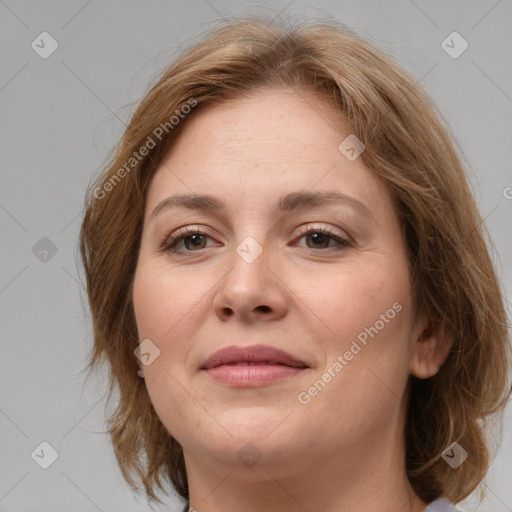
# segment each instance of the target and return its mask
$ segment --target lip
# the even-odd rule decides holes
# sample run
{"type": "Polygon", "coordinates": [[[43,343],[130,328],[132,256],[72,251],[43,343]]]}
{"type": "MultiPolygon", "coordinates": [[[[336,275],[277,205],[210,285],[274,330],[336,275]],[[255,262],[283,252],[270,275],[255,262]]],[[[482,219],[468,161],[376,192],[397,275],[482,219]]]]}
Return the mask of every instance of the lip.
{"type": "Polygon", "coordinates": [[[209,376],[218,381],[236,387],[249,387],[258,386],[292,377],[309,368],[305,362],[280,349],[265,345],[254,345],[246,347],[229,346],[218,351],[213,354],[201,364],[200,370],[205,371],[209,376]]]}

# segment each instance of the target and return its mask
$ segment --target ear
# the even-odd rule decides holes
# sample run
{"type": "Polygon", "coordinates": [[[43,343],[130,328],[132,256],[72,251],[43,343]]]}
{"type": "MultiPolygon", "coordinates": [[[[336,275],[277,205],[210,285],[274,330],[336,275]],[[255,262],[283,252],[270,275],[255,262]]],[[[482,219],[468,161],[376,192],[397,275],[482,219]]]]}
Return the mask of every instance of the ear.
{"type": "Polygon", "coordinates": [[[145,376],[144,373],[144,369],[142,364],[138,361],[137,362],[138,366],[137,375],[142,378],[146,377],[145,376]]]}
{"type": "Polygon", "coordinates": [[[422,379],[426,379],[438,373],[439,370],[446,360],[453,345],[455,334],[454,330],[445,323],[437,323],[426,317],[414,346],[411,358],[410,373],[416,377],[422,379]]]}

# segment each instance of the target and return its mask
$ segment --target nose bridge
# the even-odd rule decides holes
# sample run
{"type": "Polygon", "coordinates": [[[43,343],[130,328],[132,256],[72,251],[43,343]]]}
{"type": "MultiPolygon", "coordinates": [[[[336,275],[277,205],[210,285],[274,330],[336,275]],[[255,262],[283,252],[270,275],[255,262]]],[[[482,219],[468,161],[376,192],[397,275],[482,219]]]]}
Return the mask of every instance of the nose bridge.
{"type": "Polygon", "coordinates": [[[217,315],[224,319],[228,316],[234,315],[246,320],[264,313],[269,317],[274,317],[282,315],[286,306],[286,302],[275,274],[271,269],[269,264],[273,256],[268,244],[260,244],[254,236],[246,236],[235,248],[230,257],[231,269],[226,276],[214,300],[214,305],[217,315]]]}
{"type": "Polygon", "coordinates": [[[264,293],[264,290],[268,283],[268,278],[267,274],[269,270],[267,266],[270,253],[269,247],[261,244],[252,236],[247,236],[235,247],[231,258],[232,270],[227,277],[229,282],[224,283],[228,286],[236,293],[255,296],[264,293]]]}

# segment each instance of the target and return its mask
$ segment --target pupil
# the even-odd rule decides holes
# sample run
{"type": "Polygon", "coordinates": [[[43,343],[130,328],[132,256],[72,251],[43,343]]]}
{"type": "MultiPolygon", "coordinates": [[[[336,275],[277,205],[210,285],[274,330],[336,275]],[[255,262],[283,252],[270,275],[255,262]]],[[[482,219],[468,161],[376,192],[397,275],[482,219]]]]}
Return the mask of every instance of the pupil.
{"type": "Polygon", "coordinates": [[[192,245],[192,246],[197,247],[201,245],[202,239],[202,235],[198,234],[193,234],[188,237],[188,241],[190,241],[192,245]]]}
{"type": "Polygon", "coordinates": [[[317,232],[310,235],[311,238],[314,244],[320,244],[324,243],[325,245],[324,235],[321,233],[317,232]]]}

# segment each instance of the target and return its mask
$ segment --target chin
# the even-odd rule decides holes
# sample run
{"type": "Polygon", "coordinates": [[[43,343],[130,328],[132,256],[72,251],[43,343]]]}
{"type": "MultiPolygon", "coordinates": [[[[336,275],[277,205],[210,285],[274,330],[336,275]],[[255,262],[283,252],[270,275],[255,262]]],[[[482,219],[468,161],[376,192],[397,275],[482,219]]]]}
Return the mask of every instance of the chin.
{"type": "Polygon", "coordinates": [[[268,438],[270,439],[273,432],[279,425],[280,433],[287,432],[289,436],[292,423],[287,417],[293,409],[291,407],[289,409],[278,407],[262,406],[258,406],[240,406],[227,410],[216,416],[219,422],[234,438],[239,439],[262,440],[268,438]]]}
{"type": "MultiPolygon", "coordinates": [[[[304,449],[296,442],[296,438],[288,435],[283,436],[281,432],[268,434],[272,430],[267,430],[263,436],[251,435],[251,432],[240,430],[240,432],[233,432],[233,437],[223,436],[212,439],[211,443],[205,443],[203,439],[196,439],[196,454],[201,453],[200,457],[203,461],[209,458],[213,465],[225,466],[227,468],[237,467],[241,472],[239,476],[245,474],[245,469],[251,469],[256,466],[260,470],[265,469],[278,471],[276,474],[287,474],[303,456],[304,449]]],[[[248,478],[255,476],[253,471],[249,473],[248,478]]]]}

